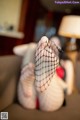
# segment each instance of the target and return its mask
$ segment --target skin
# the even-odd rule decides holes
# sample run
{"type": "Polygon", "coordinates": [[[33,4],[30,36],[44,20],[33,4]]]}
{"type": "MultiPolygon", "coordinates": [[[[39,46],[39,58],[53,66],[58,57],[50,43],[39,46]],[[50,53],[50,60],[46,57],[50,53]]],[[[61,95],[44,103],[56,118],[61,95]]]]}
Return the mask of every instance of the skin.
{"type": "MultiPolygon", "coordinates": [[[[74,85],[73,86],[74,82],[74,69],[72,61],[68,60],[62,60],[61,58],[60,62],[63,68],[65,69],[66,73],[65,83],[67,87],[67,93],[66,91],[67,95],[71,95],[73,93],[74,85]]],[[[56,45],[61,48],[61,46],[60,41],[58,37],[52,37],[50,40],[54,42],[55,42],[56,45]]]]}
{"type": "MultiPolygon", "coordinates": [[[[44,111],[55,111],[59,109],[62,105],[64,100],[64,92],[63,90],[66,86],[66,85],[57,75],[53,66],[53,77],[52,75],[49,80],[47,75],[47,77],[46,78],[46,74],[48,73],[44,72],[44,70],[46,71],[47,68],[41,67],[42,66],[46,66],[46,64],[50,64],[48,63],[46,63],[47,58],[48,60],[48,62],[52,61],[50,60],[50,57],[48,57],[46,58],[47,55],[51,56],[51,60],[52,59],[53,59],[53,61],[51,64],[53,65],[54,63],[54,62],[59,63],[59,58],[57,53],[58,51],[56,47],[51,44],[54,44],[50,42],[52,41],[48,41],[47,37],[42,37],[41,40],[38,45],[36,52],[36,62],[38,71],[36,71],[36,77],[37,75],[35,82],[36,86],[35,86],[38,93],[38,97],[40,106],[40,109],[44,111]],[[43,80],[43,76],[45,73],[45,77],[43,80]],[[42,70],[44,74],[40,74],[42,73],[42,70]],[[46,81],[45,84],[44,83],[43,85],[44,81],[46,81]],[[54,61],[55,59],[58,61],[54,61]],[[43,62],[41,61],[45,61],[45,63],[43,62]],[[39,57],[40,59],[37,58],[39,57]],[[47,80],[47,79],[48,79],[48,83],[47,80]],[[55,50],[56,48],[56,52],[55,50]],[[51,52],[48,52],[49,51],[51,52]],[[64,85],[64,88],[63,87],[64,85]]],[[[56,65],[55,68],[57,67],[56,65]]],[[[50,73],[50,70],[49,71],[50,73]]]]}

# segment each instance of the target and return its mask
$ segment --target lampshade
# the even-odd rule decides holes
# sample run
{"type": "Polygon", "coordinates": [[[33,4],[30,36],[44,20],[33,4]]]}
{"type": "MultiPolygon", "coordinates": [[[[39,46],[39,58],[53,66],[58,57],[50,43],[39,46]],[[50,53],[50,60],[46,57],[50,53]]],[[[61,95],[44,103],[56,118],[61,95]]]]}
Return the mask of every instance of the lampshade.
{"type": "Polygon", "coordinates": [[[68,16],[64,16],[62,19],[59,29],[58,34],[65,37],[76,38],[80,38],[80,16],[74,15],[66,15],[68,16]]]}

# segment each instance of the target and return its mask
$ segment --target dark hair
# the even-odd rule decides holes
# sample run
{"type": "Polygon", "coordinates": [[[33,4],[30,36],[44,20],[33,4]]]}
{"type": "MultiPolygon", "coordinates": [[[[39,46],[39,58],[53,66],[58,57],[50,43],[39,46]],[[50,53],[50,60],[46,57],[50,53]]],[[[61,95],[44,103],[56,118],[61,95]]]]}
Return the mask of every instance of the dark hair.
{"type": "Polygon", "coordinates": [[[63,60],[70,60],[70,59],[67,55],[65,51],[63,51],[63,52],[59,54],[59,58],[63,60]]]}

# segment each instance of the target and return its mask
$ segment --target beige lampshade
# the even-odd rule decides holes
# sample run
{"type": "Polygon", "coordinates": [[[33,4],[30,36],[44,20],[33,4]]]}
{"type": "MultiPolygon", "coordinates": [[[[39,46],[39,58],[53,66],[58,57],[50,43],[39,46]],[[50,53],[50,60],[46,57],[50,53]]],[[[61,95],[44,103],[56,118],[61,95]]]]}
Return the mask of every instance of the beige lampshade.
{"type": "Polygon", "coordinates": [[[58,34],[65,37],[68,37],[73,38],[71,37],[76,38],[80,38],[80,16],[74,15],[66,15],[68,16],[64,16],[62,19],[59,29],[58,34]]]}

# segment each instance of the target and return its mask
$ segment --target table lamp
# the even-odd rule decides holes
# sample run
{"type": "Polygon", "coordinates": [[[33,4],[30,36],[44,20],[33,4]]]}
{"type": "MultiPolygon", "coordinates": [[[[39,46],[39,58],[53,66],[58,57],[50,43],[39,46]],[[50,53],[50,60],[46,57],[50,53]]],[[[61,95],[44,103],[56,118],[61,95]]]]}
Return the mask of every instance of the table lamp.
{"type": "Polygon", "coordinates": [[[58,34],[65,37],[71,38],[69,42],[69,39],[66,45],[66,51],[72,51],[77,50],[76,42],[76,38],[79,39],[80,37],[80,16],[76,15],[67,15],[63,17],[59,28],[58,34]]]}

